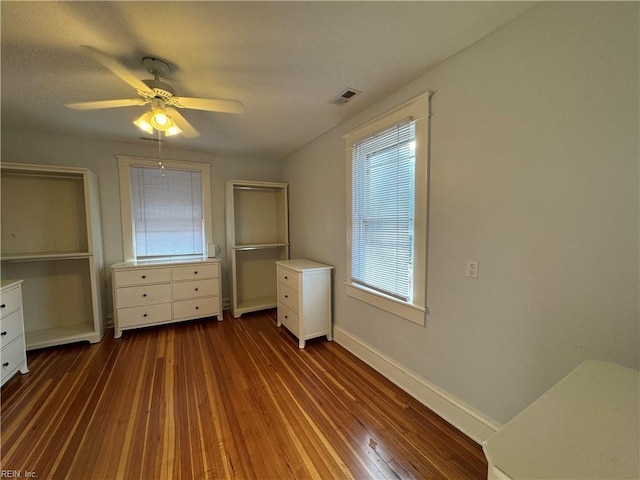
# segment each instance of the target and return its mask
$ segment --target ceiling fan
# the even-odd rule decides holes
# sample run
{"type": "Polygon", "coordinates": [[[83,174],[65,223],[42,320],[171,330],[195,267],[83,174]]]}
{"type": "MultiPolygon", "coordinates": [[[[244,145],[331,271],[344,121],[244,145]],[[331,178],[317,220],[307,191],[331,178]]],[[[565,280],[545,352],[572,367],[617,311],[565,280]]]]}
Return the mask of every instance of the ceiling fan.
{"type": "Polygon", "coordinates": [[[154,128],[168,136],[180,133],[189,138],[197,137],[200,133],[176,110],[181,108],[227,113],[240,113],[244,112],[244,106],[238,100],[214,99],[176,96],[175,91],[170,85],[160,80],[170,73],[170,66],[164,61],[154,57],[143,57],[142,63],[149,73],[153,75],[153,79],[141,80],[132,72],[114,58],[103,53],[91,47],[83,46],[93,57],[97,61],[134,88],[135,88],[139,98],[94,101],[71,103],[65,105],[70,108],[81,110],[101,109],[134,106],[151,105],[151,110],[146,112],[132,123],[149,133],[153,133],[154,128]]]}

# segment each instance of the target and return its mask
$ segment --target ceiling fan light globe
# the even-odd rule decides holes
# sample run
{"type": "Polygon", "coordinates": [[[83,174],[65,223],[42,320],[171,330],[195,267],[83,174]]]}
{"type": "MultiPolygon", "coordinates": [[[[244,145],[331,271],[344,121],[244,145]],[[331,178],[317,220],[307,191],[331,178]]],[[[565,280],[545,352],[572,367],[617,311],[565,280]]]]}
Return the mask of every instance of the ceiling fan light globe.
{"type": "Polygon", "coordinates": [[[164,111],[154,111],[151,115],[150,124],[155,128],[162,131],[166,130],[170,126],[170,122],[169,118],[164,111]]]}
{"type": "Polygon", "coordinates": [[[173,124],[166,130],[165,135],[166,136],[170,136],[182,133],[182,131],[177,125],[173,124]]]}
{"type": "Polygon", "coordinates": [[[141,129],[146,132],[150,134],[154,133],[153,132],[153,127],[150,122],[151,117],[150,112],[146,112],[142,115],[136,120],[133,123],[141,129]]]}

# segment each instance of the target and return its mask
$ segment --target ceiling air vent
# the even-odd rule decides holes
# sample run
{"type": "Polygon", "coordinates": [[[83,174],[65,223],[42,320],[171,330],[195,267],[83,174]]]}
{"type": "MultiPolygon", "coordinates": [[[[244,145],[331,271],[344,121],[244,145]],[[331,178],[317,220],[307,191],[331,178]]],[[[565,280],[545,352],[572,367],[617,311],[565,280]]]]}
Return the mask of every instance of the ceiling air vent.
{"type": "Polygon", "coordinates": [[[341,93],[334,99],[330,102],[333,104],[338,106],[342,106],[350,101],[359,94],[362,92],[351,88],[348,88],[341,93]]]}

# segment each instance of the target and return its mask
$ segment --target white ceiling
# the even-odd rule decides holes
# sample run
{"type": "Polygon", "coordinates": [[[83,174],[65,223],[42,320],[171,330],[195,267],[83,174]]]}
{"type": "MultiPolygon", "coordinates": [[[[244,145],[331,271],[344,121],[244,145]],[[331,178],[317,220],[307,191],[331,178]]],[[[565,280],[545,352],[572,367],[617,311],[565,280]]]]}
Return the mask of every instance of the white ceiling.
{"type": "Polygon", "coordinates": [[[185,149],[262,158],[280,158],[400,88],[440,62],[535,6],[536,2],[453,2],[425,1],[401,2],[179,2],[15,2],[1,1],[1,128],[38,130],[125,142],[145,142],[139,138],[146,135],[131,123],[145,110],[143,106],[79,112],[65,107],[64,103],[136,97],[134,89],[94,60],[80,45],[87,45],[113,56],[142,78],[151,78],[139,62],[144,55],[162,58],[171,64],[172,72],[165,80],[182,96],[240,99],[247,111],[239,115],[186,110],[180,111],[202,135],[194,139],[170,137],[166,144],[185,149]],[[348,86],[364,92],[342,108],[329,103],[348,86]]]}

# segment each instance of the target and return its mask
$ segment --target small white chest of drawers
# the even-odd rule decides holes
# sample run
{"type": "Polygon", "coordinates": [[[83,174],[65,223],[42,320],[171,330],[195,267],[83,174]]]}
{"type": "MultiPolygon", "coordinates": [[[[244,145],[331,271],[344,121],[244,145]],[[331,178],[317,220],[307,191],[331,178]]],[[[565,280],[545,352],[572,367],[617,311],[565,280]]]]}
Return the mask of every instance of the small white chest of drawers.
{"type": "Polygon", "coordinates": [[[331,274],[332,266],[305,259],[277,261],[277,326],[283,325],[298,338],[300,348],[304,348],[306,340],[325,335],[328,340],[332,340],[331,291],[331,274]]]}
{"type": "Polygon", "coordinates": [[[119,338],[124,330],[213,316],[217,316],[222,321],[221,280],[221,260],[206,258],[188,261],[164,261],[126,262],[112,265],[112,281],[113,289],[115,338],[119,338]]]}
{"type": "Polygon", "coordinates": [[[0,340],[1,348],[0,352],[1,374],[1,384],[4,385],[13,375],[19,371],[24,374],[28,373],[24,332],[21,284],[23,280],[14,280],[10,281],[2,281],[0,289],[0,340]]]}

